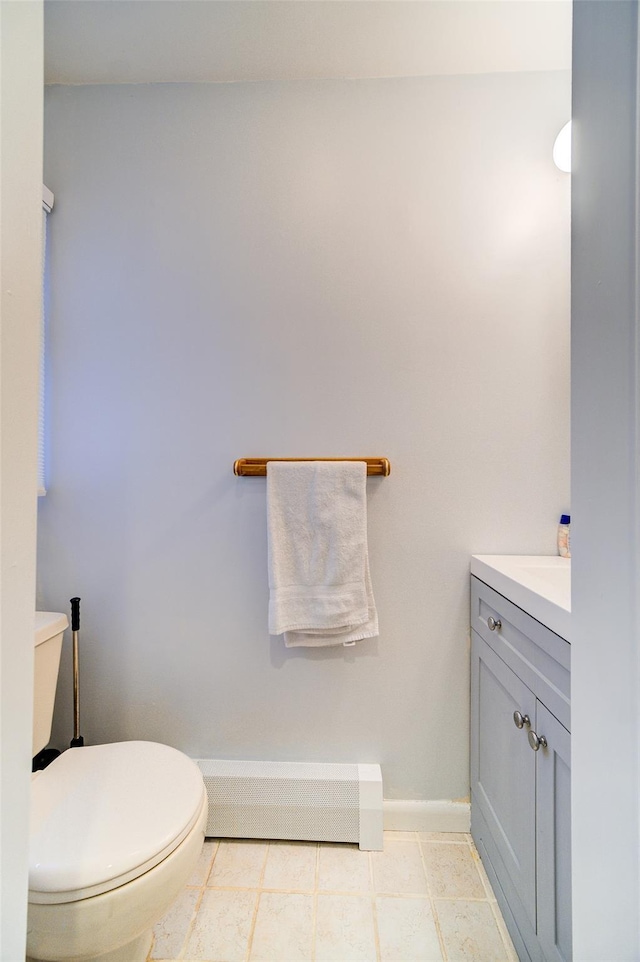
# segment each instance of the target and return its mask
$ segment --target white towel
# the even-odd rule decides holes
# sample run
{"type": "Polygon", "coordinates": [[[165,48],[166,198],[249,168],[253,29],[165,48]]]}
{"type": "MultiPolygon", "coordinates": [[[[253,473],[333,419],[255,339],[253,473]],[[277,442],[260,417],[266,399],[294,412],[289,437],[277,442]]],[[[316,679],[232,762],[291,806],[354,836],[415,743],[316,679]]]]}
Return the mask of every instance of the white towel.
{"type": "Polygon", "coordinates": [[[369,573],[366,514],[366,464],[362,462],[314,462],[269,462],[267,468],[267,503],[269,558],[269,630],[271,634],[284,634],[286,647],[348,644],[378,635],[378,622],[369,573]]]}

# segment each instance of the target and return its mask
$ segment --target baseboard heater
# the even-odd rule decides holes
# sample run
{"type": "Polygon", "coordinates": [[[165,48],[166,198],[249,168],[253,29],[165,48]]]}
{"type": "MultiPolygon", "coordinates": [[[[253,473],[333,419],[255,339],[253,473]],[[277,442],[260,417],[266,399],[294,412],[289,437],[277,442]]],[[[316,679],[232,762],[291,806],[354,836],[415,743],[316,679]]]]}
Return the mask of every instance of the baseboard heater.
{"type": "Polygon", "coordinates": [[[250,838],[327,841],[357,843],[362,850],[383,850],[383,797],[381,768],[376,764],[348,764],[250,761],[199,759],[197,763],[202,772],[209,801],[209,813],[206,835],[212,837],[250,838]]]}

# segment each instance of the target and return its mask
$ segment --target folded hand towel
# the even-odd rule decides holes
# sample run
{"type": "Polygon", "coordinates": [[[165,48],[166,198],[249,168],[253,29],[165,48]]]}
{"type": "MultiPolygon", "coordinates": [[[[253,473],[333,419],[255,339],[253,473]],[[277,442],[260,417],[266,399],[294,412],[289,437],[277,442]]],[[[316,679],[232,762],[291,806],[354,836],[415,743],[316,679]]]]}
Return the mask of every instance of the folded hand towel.
{"type": "Polygon", "coordinates": [[[284,633],[286,647],[349,644],[361,639],[378,636],[378,623],[369,574],[366,521],[366,466],[364,462],[269,462],[267,469],[267,504],[269,547],[269,630],[272,635],[284,633]]]}

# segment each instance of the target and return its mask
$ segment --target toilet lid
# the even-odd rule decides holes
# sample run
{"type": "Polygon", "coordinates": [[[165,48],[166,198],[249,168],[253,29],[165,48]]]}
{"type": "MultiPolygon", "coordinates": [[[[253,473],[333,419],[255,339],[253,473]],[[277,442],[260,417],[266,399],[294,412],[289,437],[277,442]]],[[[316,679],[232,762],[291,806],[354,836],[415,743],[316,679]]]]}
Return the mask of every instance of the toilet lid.
{"type": "Polygon", "coordinates": [[[32,781],[29,880],[29,899],[34,902],[69,902],[110,890],[148,871],[173,851],[196,823],[205,797],[202,775],[196,764],[184,754],[168,746],[149,742],[134,741],[68,749],[32,781]]]}

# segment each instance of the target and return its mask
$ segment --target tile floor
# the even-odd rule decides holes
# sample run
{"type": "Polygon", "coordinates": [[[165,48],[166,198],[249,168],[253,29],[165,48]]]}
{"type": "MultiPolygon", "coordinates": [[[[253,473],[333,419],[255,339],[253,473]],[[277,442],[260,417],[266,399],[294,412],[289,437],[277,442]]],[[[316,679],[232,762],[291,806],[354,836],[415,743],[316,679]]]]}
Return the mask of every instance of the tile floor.
{"type": "Polygon", "coordinates": [[[322,843],[267,842],[254,840],[207,840],[198,866],[180,898],[157,926],[149,960],[205,962],[517,962],[517,957],[470,835],[385,832],[384,852],[362,853],[357,846],[322,843]]]}

